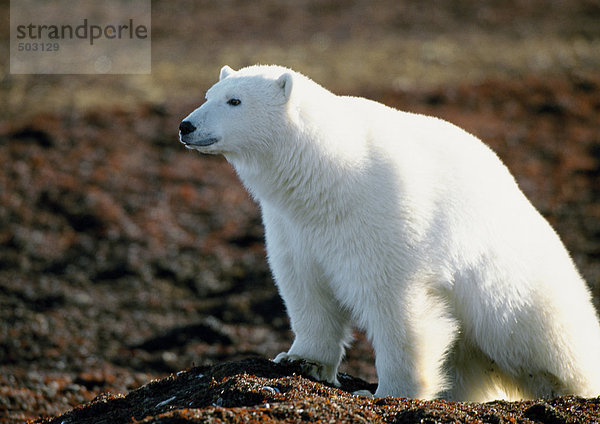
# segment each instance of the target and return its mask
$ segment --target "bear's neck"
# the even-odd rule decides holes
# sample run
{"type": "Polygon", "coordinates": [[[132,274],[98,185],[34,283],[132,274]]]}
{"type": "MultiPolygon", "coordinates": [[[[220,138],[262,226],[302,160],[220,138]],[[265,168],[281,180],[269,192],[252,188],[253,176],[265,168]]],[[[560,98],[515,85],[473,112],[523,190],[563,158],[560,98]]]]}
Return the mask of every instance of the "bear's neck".
{"type": "MultiPolygon", "coordinates": [[[[262,207],[272,207],[292,218],[326,222],[333,219],[339,219],[339,214],[352,210],[351,204],[353,200],[349,188],[360,184],[358,176],[354,179],[356,162],[365,158],[349,157],[348,152],[340,150],[338,146],[329,145],[330,140],[320,139],[318,134],[308,134],[290,130],[284,137],[301,137],[295,145],[294,151],[282,149],[274,149],[261,157],[239,158],[230,161],[247,189],[262,207]]],[[[285,140],[274,140],[284,146],[290,146],[285,140]]]]}

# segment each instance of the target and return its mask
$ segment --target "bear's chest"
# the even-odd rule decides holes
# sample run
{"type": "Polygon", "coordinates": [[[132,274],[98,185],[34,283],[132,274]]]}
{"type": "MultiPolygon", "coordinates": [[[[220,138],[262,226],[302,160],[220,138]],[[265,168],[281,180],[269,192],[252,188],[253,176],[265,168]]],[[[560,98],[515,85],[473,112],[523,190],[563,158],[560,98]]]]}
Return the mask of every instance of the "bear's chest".
{"type": "Polygon", "coordinates": [[[348,303],[345,299],[353,299],[367,288],[397,277],[398,270],[408,265],[412,257],[406,245],[406,239],[403,235],[399,225],[382,224],[369,219],[359,219],[356,215],[348,214],[340,221],[291,223],[285,227],[297,256],[309,255],[314,263],[322,270],[324,279],[344,303],[348,303]]]}

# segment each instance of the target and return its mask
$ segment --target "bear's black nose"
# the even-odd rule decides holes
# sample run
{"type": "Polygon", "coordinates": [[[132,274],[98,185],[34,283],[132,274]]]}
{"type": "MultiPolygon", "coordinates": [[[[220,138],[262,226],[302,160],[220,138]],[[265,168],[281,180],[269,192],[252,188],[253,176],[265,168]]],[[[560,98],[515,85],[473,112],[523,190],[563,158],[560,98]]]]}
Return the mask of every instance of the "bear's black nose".
{"type": "Polygon", "coordinates": [[[180,125],[179,126],[179,131],[180,131],[182,135],[186,135],[196,130],[196,128],[191,122],[187,121],[182,121],[180,125]]]}

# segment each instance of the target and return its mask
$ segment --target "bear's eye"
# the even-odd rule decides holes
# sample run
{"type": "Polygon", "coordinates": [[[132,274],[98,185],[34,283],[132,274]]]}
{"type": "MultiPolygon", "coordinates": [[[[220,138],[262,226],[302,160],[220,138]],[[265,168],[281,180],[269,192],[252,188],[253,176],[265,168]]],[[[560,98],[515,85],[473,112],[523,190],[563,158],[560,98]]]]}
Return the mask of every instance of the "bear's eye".
{"type": "Polygon", "coordinates": [[[227,104],[233,106],[237,106],[241,104],[241,100],[234,98],[233,98],[229,100],[228,99],[227,104]]]}

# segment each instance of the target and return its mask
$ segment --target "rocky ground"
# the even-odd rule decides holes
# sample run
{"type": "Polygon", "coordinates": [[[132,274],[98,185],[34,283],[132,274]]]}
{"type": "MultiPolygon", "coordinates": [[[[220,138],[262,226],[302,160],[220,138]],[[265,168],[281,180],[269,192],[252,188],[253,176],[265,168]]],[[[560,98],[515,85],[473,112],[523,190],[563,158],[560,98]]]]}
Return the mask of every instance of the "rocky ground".
{"type": "MultiPolygon", "coordinates": [[[[379,9],[359,0],[348,7],[344,2],[304,1],[292,4],[264,0],[256,2],[153,2],[153,74],[149,76],[19,76],[7,74],[8,52],[2,59],[0,118],[0,422],[15,423],[47,416],[51,422],[170,422],[312,421],[449,422],[600,422],[598,401],[571,397],[522,403],[457,404],[362,398],[303,379],[295,367],[279,367],[263,360],[287,349],[291,340],[286,314],[271,280],[264,256],[263,232],[258,211],[225,160],[189,152],[177,142],[177,125],[198,104],[224,62],[236,67],[255,62],[276,62],[300,69],[337,92],[366,96],[393,106],[446,118],[479,136],[494,149],[514,173],[523,190],[560,233],[599,302],[600,294],[600,17],[598,2],[426,2],[381,2],[379,9]]],[[[374,383],[373,352],[359,332],[341,371],[374,383]]],[[[8,39],[8,28],[1,27],[0,37],[8,39]]],[[[8,5],[3,2],[0,11],[8,18],[8,5]]]]}
{"type": "Polygon", "coordinates": [[[553,399],[521,402],[496,401],[483,404],[384,398],[379,399],[350,394],[358,390],[374,390],[375,386],[347,375],[340,375],[341,388],[332,388],[299,376],[300,367],[293,365],[281,365],[259,358],[251,358],[243,361],[223,363],[212,367],[197,367],[148,384],[125,395],[101,395],[84,407],[75,409],[59,417],[35,421],[40,424],[137,422],[144,423],[248,423],[269,422],[390,423],[537,423],[593,423],[600,419],[600,398],[588,400],[572,396],[553,399]]]}

